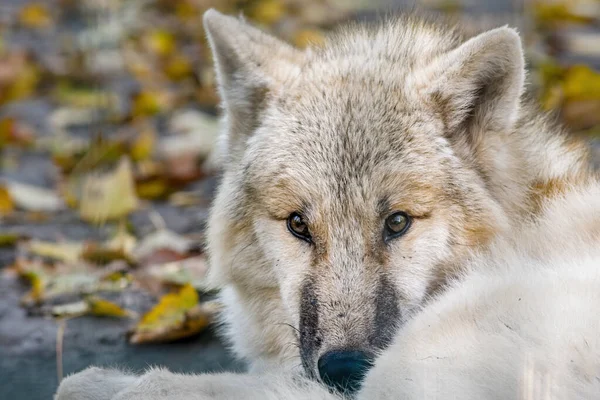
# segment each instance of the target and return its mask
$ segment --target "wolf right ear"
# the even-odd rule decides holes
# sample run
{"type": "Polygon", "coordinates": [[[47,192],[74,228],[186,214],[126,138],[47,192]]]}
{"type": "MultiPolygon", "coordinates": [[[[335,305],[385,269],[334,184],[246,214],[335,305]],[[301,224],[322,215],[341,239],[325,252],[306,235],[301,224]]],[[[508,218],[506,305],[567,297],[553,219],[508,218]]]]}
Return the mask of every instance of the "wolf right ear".
{"type": "Polygon", "coordinates": [[[203,16],[203,23],[213,55],[220,95],[222,100],[228,126],[225,139],[226,151],[231,154],[243,149],[247,139],[257,126],[261,112],[264,108],[266,98],[270,92],[277,89],[288,75],[297,69],[304,57],[304,53],[273,37],[268,35],[236,18],[224,15],[210,8],[203,16]]]}
{"type": "Polygon", "coordinates": [[[471,132],[500,131],[510,129],[517,119],[525,75],[523,53],[520,39],[516,31],[507,27],[490,30],[475,37],[436,59],[426,66],[416,82],[420,91],[437,106],[450,134],[459,130],[471,130],[471,132]]]}

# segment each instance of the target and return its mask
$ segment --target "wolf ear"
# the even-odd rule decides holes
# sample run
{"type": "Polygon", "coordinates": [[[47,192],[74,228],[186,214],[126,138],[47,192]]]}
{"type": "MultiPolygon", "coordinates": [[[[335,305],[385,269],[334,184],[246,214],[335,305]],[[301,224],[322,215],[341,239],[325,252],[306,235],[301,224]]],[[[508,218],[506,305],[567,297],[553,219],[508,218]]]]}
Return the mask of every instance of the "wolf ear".
{"type": "Polygon", "coordinates": [[[430,63],[425,69],[418,86],[439,109],[449,133],[455,132],[460,129],[483,132],[487,130],[505,130],[511,128],[518,117],[520,99],[523,89],[525,76],[523,53],[520,39],[516,31],[507,27],[501,27],[481,34],[473,38],[430,63]]]}
{"type": "Polygon", "coordinates": [[[277,39],[235,18],[220,13],[210,8],[203,16],[203,23],[213,55],[220,95],[223,103],[228,129],[226,141],[227,151],[231,153],[244,146],[247,138],[258,124],[260,113],[264,109],[266,96],[281,84],[285,77],[291,73],[302,61],[304,53],[277,39]]]}

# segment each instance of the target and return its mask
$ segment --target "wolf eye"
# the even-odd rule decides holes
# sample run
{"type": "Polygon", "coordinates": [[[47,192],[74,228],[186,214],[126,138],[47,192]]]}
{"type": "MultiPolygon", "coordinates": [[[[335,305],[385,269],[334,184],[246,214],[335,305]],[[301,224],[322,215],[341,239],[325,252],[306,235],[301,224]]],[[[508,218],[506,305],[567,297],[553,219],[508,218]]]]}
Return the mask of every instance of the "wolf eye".
{"type": "Polygon", "coordinates": [[[306,241],[311,243],[311,236],[307,225],[304,221],[302,216],[298,213],[294,212],[288,217],[287,221],[287,225],[288,229],[292,234],[298,238],[306,241]]]}
{"type": "Polygon", "coordinates": [[[411,219],[409,215],[404,212],[397,212],[386,218],[385,223],[383,235],[384,241],[388,241],[403,235],[409,228],[411,224],[411,219]]]}

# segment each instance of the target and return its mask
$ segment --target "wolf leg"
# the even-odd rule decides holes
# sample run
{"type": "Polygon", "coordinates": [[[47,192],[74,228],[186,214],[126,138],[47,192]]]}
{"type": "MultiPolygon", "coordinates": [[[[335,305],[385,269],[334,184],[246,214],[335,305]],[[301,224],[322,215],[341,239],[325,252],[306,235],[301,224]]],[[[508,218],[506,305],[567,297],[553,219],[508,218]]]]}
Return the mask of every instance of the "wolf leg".
{"type": "Polygon", "coordinates": [[[230,399],[269,400],[287,399],[292,400],[342,400],[331,393],[325,387],[318,383],[287,374],[241,374],[229,373],[196,375],[176,374],[164,369],[153,369],[138,377],[134,377],[112,370],[104,370],[96,368],[90,368],[65,380],[60,386],[55,400],[212,400],[230,399]]]}
{"type": "Polygon", "coordinates": [[[76,374],[71,375],[65,378],[61,383],[54,398],[57,400],[110,400],[118,393],[130,385],[134,384],[138,378],[115,369],[105,369],[94,367],[90,367],[76,374]]]}

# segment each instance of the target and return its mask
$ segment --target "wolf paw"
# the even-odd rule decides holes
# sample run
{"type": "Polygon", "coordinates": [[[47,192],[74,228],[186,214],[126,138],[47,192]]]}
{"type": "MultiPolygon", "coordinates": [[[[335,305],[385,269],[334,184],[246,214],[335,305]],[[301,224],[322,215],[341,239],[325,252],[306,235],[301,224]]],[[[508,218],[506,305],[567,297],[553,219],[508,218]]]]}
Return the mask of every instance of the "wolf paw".
{"type": "Polygon", "coordinates": [[[112,400],[116,394],[135,382],[137,378],[114,369],[106,369],[94,367],[90,367],[80,372],[65,378],[61,383],[53,400],[112,400]]]}

